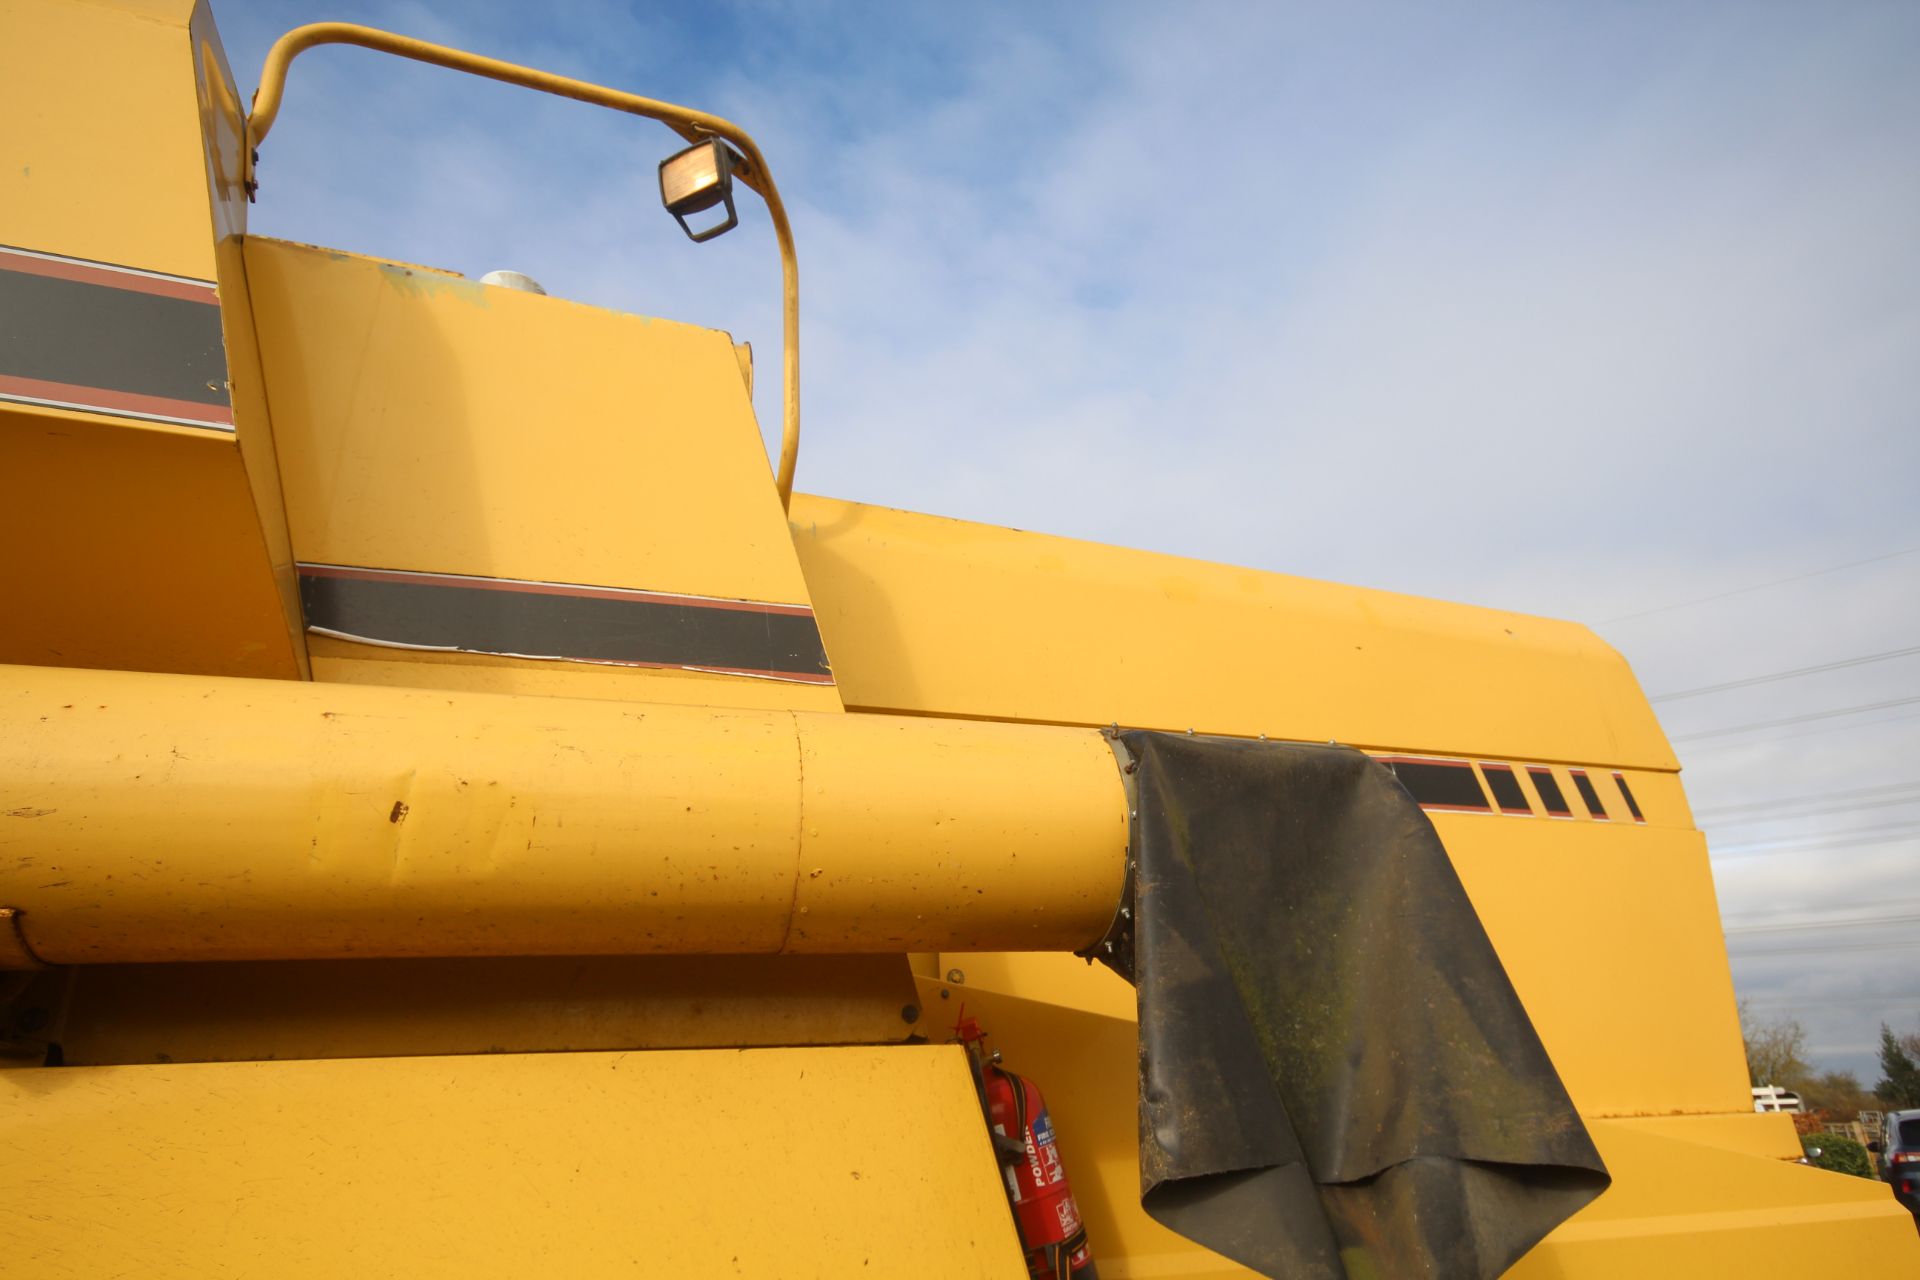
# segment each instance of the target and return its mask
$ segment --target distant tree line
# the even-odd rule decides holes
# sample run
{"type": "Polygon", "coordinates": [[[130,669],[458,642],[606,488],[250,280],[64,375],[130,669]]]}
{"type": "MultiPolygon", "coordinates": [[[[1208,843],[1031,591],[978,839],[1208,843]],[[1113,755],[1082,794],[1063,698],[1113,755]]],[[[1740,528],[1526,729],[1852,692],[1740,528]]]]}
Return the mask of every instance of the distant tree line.
{"type": "Polygon", "coordinates": [[[1817,1073],[1806,1060],[1807,1034],[1797,1019],[1755,1020],[1742,1001],[1741,1025],[1751,1083],[1756,1086],[1773,1085],[1798,1092],[1805,1106],[1850,1118],[1865,1110],[1899,1110],[1920,1108],[1920,1032],[1898,1035],[1887,1025],[1882,1023],[1880,1052],[1881,1078],[1869,1092],[1853,1072],[1837,1071],[1817,1073]]]}

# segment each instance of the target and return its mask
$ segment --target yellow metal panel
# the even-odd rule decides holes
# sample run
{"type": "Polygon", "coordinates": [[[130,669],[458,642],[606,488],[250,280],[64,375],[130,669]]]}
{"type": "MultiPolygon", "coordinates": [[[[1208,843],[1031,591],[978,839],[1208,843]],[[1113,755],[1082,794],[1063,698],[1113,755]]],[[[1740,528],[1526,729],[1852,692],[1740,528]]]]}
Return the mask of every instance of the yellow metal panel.
{"type": "Polygon", "coordinates": [[[218,283],[240,434],[186,429],[63,409],[0,405],[0,473],[9,479],[9,497],[0,510],[0,661],[258,676],[298,676],[303,672],[286,579],[286,541],[276,513],[277,483],[256,376],[246,377],[249,333],[244,284],[229,269],[244,215],[230,190],[216,201],[208,185],[237,158],[237,110],[204,9],[187,29],[192,3],[105,5],[4,0],[0,10],[0,121],[0,244],[218,283]],[[216,233],[226,237],[225,257],[216,253],[216,233]]]}
{"type": "Polygon", "coordinates": [[[1137,1017],[1137,994],[1132,986],[1106,966],[1062,953],[1018,952],[947,952],[932,956],[933,963],[916,974],[943,980],[965,998],[969,990],[979,989],[1024,997],[1114,1018],[1133,1020],[1137,1017]]]}
{"type": "Polygon", "coordinates": [[[133,1274],[146,1276],[597,1275],[796,1277],[1020,1277],[1026,1274],[971,1082],[958,1048],[918,1047],[531,1055],[12,1070],[0,1072],[0,1226],[10,1277],[133,1274]]]}
{"type": "MultiPolygon", "coordinates": [[[[1589,1120],[1589,1127],[1615,1182],[1595,1203],[1564,1225],[1506,1274],[1514,1280],[1618,1280],[1622,1277],[1794,1277],[1867,1273],[1875,1261],[1895,1269],[1920,1263],[1911,1217],[1894,1202],[1883,1183],[1831,1174],[1782,1161],[1746,1122],[1760,1118],[1750,1113],[1665,1120],[1589,1120]]],[[[930,1036],[953,1024],[961,1007],[989,1033],[988,1046],[1004,1053],[1007,1066],[1035,1081],[1046,1097],[1061,1151],[1103,1277],[1227,1278],[1254,1274],[1158,1225],[1139,1208],[1137,1037],[1132,1020],[1095,1013],[1081,1004],[1113,1008],[1121,1003],[1114,989],[1070,1005],[1026,998],[974,985],[974,973],[1011,979],[1023,989],[1086,990],[1068,967],[1082,963],[1067,956],[970,957],[947,953],[940,963],[969,971],[966,986],[919,978],[930,1036]]],[[[1120,980],[1105,973],[1090,984],[1124,988],[1120,980]]]]}
{"type": "Polygon", "coordinates": [[[697,110],[355,24],[315,22],[284,34],[269,51],[248,122],[248,138],[254,149],[263,143],[279,110],[288,67],[298,52],[327,43],[352,44],[660,121],[693,142],[722,138],[738,149],[745,162],[734,167],[739,183],[763,197],[775,233],[782,269],[783,335],[783,436],[775,483],[783,512],[791,497],[799,441],[798,292],[797,260],[789,220],[766,159],[752,138],[732,122],[697,110]]]}
{"type": "MultiPolygon", "coordinates": [[[[1629,824],[1439,813],[1430,815],[1500,958],[1577,1106],[1585,1116],[1752,1115],[1734,996],[1708,863],[1698,832],[1629,824]]],[[[959,968],[970,991],[982,988],[1125,1018],[1133,1017],[1133,992],[1111,974],[1067,956],[945,953],[938,958],[938,975],[959,968]]]]}
{"type": "Polygon", "coordinates": [[[236,441],[241,452],[267,561],[264,568],[278,590],[287,644],[301,678],[309,677],[298,589],[280,482],[280,470],[269,414],[243,254],[248,205],[244,182],[245,111],[209,8],[202,0],[195,5],[190,29],[194,79],[200,113],[229,388],[233,404],[236,441]]]}
{"type": "Polygon", "coordinates": [[[1126,841],[1120,773],[1094,730],[543,698],[31,668],[0,669],[0,775],[32,812],[0,834],[0,904],[22,909],[24,938],[49,963],[479,955],[900,951],[967,945],[1072,949],[1094,940],[1118,891],[1126,841]]]}
{"type": "Polygon", "coordinates": [[[1760,1113],[1746,1111],[1735,1114],[1663,1116],[1608,1120],[1609,1126],[1649,1133],[1658,1137],[1698,1143],[1746,1155],[1779,1160],[1798,1161],[1804,1153],[1790,1114],[1781,1112],[1760,1113]]]}
{"type": "Polygon", "coordinates": [[[902,1042],[924,1026],[906,1019],[918,996],[900,956],[577,957],[88,966],[46,973],[22,1001],[52,1015],[38,1038],[59,1044],[66,1065],[483,1053],[902,1042]]]}
{"type": "Polygon", "coordinates": [[[302,561],[614,586],[775,602],[806,603],[806,588],[788,544],[730,339],[720,332],[610,311],[331,251],[255,237],[245,251],[281,451],[295,550],[302,561]]]}
{"type": "MultiPolygon", "coordinates": [[[[1043,1091],[1065,1169],[1087,1228],[1090,1244],[1101,1276],[1218,1280],[1255,1274],[1163,1227],[1141,1210],[1138,1132],[1138,1037],[1131,1018],[1105,1017],[1078,1007],[1012,996],[974,986],[919,979],[929,1038],[949,1035],[962,1007],[988,1031],[987,1048],[1002,1051],[1007,1068],[1031,1079],[1043,1091]]],[[[1038,978],[1084,963],[1070,956],[1036,957],[1026,976],[1038,978]]],[[[942,962],[964,967],[971,958],[947,953],[942,962]]],[[[1122,980],[1102,970],[1104,979],[1125,989],[1122,980]]]]}
{"type": "Polygon", "coordinates": [[[1697,832],[1625,824],[1437,813],[1430,815],[1529,1015],[1583,1115],[1624,1115],[1751,1110],[1733,991],[1704,841],[1697,832]]]}
{"type": "Polygon", "coordinates": [[[1105,932],[1120,901],[1129,816],[1117,764],[1105,739],[1090,731],[1037,739],[1037,727],[915,717],[809,717],[802,742],[804,831],[791,947],[813,951],[812,937],[840,939],[840,946],[902,950],[917,945],[926,921],[941,918],[957,949],[993,945],[958,939],[1013,938],[1016,946],[1089,945],[1105,932]]]}
{"type": "Polygon", "coordinates": [[[1589,1129],[1614,1179],[1612,1188],[1553,1234],[1507,1273],[1510,1280],[1617,1280],[1621,1277],[1778,1277],[1911,1275],[1920,1270],[1920,1241],[1911,1216],[1893,1200],[1885,1184],[1764,1157],[1740,1154],[1656,1134],[1637,1124],[1595,1120],[1589,1129]]]}
{"type": "MultiPolygon", "coordinates": [[[[337,252],[255,238],[246,244],[246,267],[259,328],[295,556],[304,562],[612,587],[788,604],[807,604],[807,589],[791,545],[732,343],[725,333],[600,309],[337,252]]],[[[821,706],[821,690],[777,681],[730,677],[736,702],[762,706],[821,706]]],[[[358,681],[352,662],[407,663],[411,653],[335,649],[317,675],[358,681]]],[[[570,680],[636,686],[624,668],[575,664],[570,680]]],[[[426,664],[414,683],[461,686],[458,656],[426,664]]],[[[670,670],[647,677],[651,685],[684,677],[670,670]]]]}
{"type": "Polygon", "coordinates": [[[792,510],[793,533],[846,704],[865,708],[1206,732],[1563,761],[1597,766],[1672,769],[1677,764],[1629,669],[1617,654],[1577,625],[796,494],[792,510]]]}
{"type": "MultiPolygon", "coordinates": [[[[770,706],[766,682],[712,673],[507,658],[481,654],[406,653],[321,635],[307,637],[315,680],[409,688],[444,688],[481,692],[746,708],[770,706]]],[[[835,687],[783,682],[773,703],[797,710],[830,712],[842,709],[835,687]]]]}
{"type": "Polygon", "coordinates": [[[0,243],[210,281],[216,275],[199,120],[192,88],[188,27],[193,0],[119,6],[25,0],[0,0],[0,115],[6,123],[4,163],[0,163],[0,243]]]}
{"type": "Polygon", "coordinates": [[[0,406],[0,474],[8,478],[8,493],[0,507],[0,637],[0,662],[271,677],[300,674],[241,460],[231,436],[190,429],[116,422],[81,413],[0,406]]]}
{"type": "Polygon", "coordinates": [[[1623,771],[1649,825],[1673,827],[1685,830],[1695,830],[1689,802],[1678,774],[1672,772],[1630,771],[1623,771]]]}

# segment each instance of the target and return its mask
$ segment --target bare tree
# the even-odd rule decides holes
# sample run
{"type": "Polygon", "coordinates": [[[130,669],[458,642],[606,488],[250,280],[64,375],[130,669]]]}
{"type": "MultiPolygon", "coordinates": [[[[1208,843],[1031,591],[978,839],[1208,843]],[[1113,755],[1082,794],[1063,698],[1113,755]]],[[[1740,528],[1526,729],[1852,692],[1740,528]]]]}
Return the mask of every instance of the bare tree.
{"type": "Polygon", "coordinates": [[[1755,1085],[1774,1085],[1800,1091],[1812,1078],[1812,1069],[1805,1059],[1807,1033],[1797,1019],[1785,1018],[1762,1021],[1753,1017],[1743,1000],[1739,1008],[1743,1039],[1751,1082],[1755,1085]]]}
{"type": "Polygon", "coordinates": [[[1800,1091],[1807,1108],[1830,1113],[1833,1118],[1851,1120],[1864,1110],[1875,1109],[1877,1102],[1875,1096],[1863,1087],[1855,1073],[1842,1071],[1830,1071],[1806,1080],[1800,1091]]]}

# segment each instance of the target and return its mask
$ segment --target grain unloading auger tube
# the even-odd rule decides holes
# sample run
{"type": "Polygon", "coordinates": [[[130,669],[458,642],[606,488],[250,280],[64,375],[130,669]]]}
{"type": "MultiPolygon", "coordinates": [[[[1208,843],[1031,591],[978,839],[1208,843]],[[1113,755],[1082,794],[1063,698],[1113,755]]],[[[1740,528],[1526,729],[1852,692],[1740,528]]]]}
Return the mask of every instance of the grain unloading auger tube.
{"type": "Polygon", "coordinates": [[[762,712],[111,672],[7,668],[1,772],[11,780],[9,838],[0,855],[0,904],[12,909],[16,963],[64,964],[355,957],[1076,950],[1107,962],[1135,984],[1140,999],[1142,1191],[1147,1211],[1185,1235],[1270,1274],[1341,1276],[1362,1255],[1389,1273],[1414,1264],[1452,1275],[1496,1275],[1606,1186],[1606,1175],[1425,814],[1385,769],[1350,749],[911,717],[762,712]],[[1470,1097],[1445,1082],[1474,1078],[1470,1097]]]}

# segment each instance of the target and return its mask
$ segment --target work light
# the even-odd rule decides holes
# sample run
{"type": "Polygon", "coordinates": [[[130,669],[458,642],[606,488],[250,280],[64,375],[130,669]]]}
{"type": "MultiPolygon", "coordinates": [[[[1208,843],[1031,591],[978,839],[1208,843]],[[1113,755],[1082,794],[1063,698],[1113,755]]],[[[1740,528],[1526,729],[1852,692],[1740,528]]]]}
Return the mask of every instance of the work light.
{"type": "Polygon", "coordinates": [[[663,205],[674,216],[691,240],[697,243],[716,237],[738,225],[732,191],[733,170],[742,161],[722,140],[711,139],[683,150],[663,161],[658,169],[663,205]],[[687,221],[687,215],[701,213],[724,202],[726,219],[697,232],[687,221]]]}

